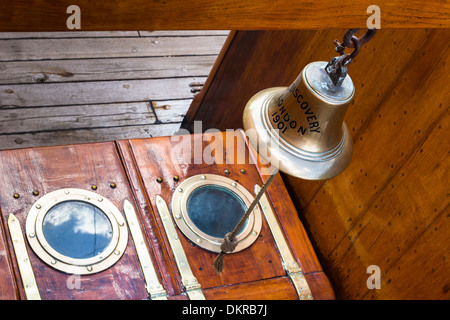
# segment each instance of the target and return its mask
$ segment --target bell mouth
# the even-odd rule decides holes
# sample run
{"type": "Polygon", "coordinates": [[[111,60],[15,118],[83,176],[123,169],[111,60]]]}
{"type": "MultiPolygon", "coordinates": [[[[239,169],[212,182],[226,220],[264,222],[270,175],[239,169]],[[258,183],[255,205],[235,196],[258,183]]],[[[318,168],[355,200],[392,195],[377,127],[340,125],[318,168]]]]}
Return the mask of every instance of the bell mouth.
{"type": "Polygon", "coordinates": [[[353,149],[350,132],[344,121],[342,124],[342,137],[337,145],[329,150],[322,152],[312,152],[299,148],[281,137],[279,133],[271,125],[267,118],[267,109],[271,103],[276,103],[276,98],[288,88],[286,87],[276,87],[263,90],[253,96],[246,105],[243,115],[243,123],[245,131],[250,143],[262,158],[281,171],[293,176],[308,180],[321,180],[331,178],[341,173],[350,163],[353,149]]]}

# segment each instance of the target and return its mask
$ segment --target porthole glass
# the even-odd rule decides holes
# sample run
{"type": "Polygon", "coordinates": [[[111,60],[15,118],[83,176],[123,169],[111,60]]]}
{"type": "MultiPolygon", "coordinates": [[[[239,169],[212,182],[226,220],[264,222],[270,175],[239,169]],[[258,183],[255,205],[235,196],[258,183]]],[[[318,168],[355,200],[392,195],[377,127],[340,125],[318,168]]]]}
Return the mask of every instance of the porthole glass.
{"type": "MultiPolygon", "coordinates": [[[[226,233],[232,232],[250,205],[254,198],[242,185],[228,178],[217,175],[206,174],[190,177],[181,183],[173,195],[171,204],[173,217],[178,227],[188,239],[197,245],[209,251],[220,252],[220,246],[226,233]]],[[[261,229],[261,213],[257,205],[236,236],[238,244],[234,252],[238,252],[250,246],[257,238],[261,229]]]]}
{"type": "Polygon", "coordinates": [[[45,263],[54,268],[67,273],[76,274],[88,274],[102,271],[108,268],[118,261],[126,249],[128,240],[128,233],[125,221],[120,211],[107,199],[93,192],[79,189],[61,189],[50,193],[39,199],[30,210],[27,218],[26,225],[27,240],[34,251],[45,263]]]}
{"type": "MultiPolygon", "coordinates": [[[[237,194],[226,188],[214,185],[204,185],[194,190],[188,197],[186,207],[188,215],[197,228],[212,237],[223,238],[227,233],[232,231],[245,213],[247,208],[243,200],[237,196],[237,194]]],[[[241,230],[245,228],[245,224],[241,230]]]]}
{"type": "Polygon", "coordinates": [[[111,242],[113,232],[111,223],[105,214],[97,207],[89,203],[80,201],[65,201],[54,206],[48,211],[44,218],[42,227],[44,236],[49,245],[61,254],[71,258],[80,259],[91,258],[103,252],[111,242]]]}

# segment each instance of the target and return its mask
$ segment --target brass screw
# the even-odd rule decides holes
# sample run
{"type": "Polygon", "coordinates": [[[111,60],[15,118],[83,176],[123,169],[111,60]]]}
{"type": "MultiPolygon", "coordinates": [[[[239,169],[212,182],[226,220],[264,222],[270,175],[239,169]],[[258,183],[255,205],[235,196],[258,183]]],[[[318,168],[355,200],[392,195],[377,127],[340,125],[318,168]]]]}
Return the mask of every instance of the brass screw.
{"type": "Polygon", "coordinates": [[[179,176],[177,175],[176,174],[173,178],[174,181],[179,181],[179,176]]]}
{"type": "Polygon", "coordinates": [[[16,192],[13,196],[15,199],[19,199],[20,197],[21,196],[17,193],[16,192]]]}
{"type": "Polygon", "coordinates": [[[39,195],[39,191],[35,190],[31,193],[35,196],[38,196],[39,195]]]}
{"type": "Polygon", "coordinates": [[[110,187],[113,188],[113,189],[117,187],[116,183],[110,183],[110,187]]]}
{"type": "Polygon", "coordinates": [[[225,174],[228,174],[226,175],[230,174],[230,170],[226,169],[224,170],[225,174]]]}
{"type": "Polygon", "coordinates": [[[163,179],[160,177],[159,177],[155,180],[159,183],[162,183],[163,179]]]}
{"type": "Polygon", "coordinates": [[[91,188],[93,190],[97,190],[98,186],[97,188],[97,185],[92,185],[91,188]]]}

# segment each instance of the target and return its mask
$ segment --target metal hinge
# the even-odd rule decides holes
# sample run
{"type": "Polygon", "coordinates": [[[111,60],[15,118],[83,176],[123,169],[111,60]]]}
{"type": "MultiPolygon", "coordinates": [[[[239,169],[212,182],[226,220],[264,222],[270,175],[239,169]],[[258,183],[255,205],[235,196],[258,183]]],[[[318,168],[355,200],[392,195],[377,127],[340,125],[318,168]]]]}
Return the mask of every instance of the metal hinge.
{"type": "MultiPolygon", "coordinates": [[[[263,194],[260,200],[260,206],[268,224],[282,259],[282,265],[293,284],[300,300],[312,300],[313,298],[311,291],[301,268],[297,263],[294,258],[286,241],[282,231],[278,223],[277,219],[267,198],[266,194],[263,194]]],[[[255,194],[258,194],[261,189],[259,185],[255,185],[255,194]]]]}
{"type": "Polygon", "coordinates": [[[8,220],[8,225],[11,238],[22,281],[26,297],[29,300],[41,300],[39,291],[31,264],[26,247],[25,242],[19,220],[12,214],[10,214],[8,220]]]}
{"type": "Polygon", "coordinates": [[[186,293],[191,300],[205,300],[200,284],[193,274],[181,243],[179,239],[171,216],[166,202],[158,195],[156,197],[156,205],[170,245],[179,271],[181,276],[181,281],[184,287],[186,293]]]}

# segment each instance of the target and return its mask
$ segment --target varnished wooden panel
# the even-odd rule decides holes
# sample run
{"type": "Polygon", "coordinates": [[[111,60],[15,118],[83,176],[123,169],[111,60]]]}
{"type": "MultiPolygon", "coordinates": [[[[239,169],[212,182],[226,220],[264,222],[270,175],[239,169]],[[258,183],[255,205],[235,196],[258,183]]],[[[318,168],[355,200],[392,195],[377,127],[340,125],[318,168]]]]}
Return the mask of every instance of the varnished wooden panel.
{"type": "MultiPolygon", "coordinates": [[[[233,0],[225,2],[217,0],[199,0],[184,2],[178,0],[158,1],[129,0],[125,1],[94,2],[85,0],[79,0],[75,3],[81,8],[81,30],[144,30],[187,29],[245,29],[249,30],[260,29],[289,29],[332,28],[337,25],[348,28],[365,27],[367,18],[367,8],[374,3],[368,0],[356,2],[348,0],[342,0],[338,3],[330,0],[308,1],[267,1],[233,0]]],[[[66,21],[69,16],[66,11],[69,4],[65,2],[60,3],[48,0],[39,0],[32,3],[24,1],[16,1],[6,5],[0,16],[0,29],[7,31],[13,30],[18,31],[67,31],[66,21]]],[[[448,1],[414,1],[400,0],[394,1],[381,0],[376,3],[381,9],[381,28],[406,27],[448,27],[450,23],[448,17],[449,5],[448,1]]]]}
{"type": "MultiPolygon", "coordinates": [[[[2,187],[0,191],[0,204],[3,223],[3,229],[8,230],[6,222],[10,213],[14,214],[20,222],[23,233],[25,229],[25,223],[29,209],[38,198],[52,191],[63,188],[78,188],[93,191],[90,186],[97,185],[97,193],[108,199],[122,211],[122,202],[127,199],[134,204],[133,198],[114,143],[27,149],[0,152],[0,180],[2,187]],[[39,191],[39,196],[32,195],[34,190],[39,191]],[[112,189],[109,183],[115,183],[117,187],[112,189]],[[12,196],[16,193],[21,196],[17,199],[12,196]]],[[[129,234],[128,245],[124,254],[118,262],[108,269],[99,273],[80,277],[80,288],[71,289],[66,283],[71,275],[57,271],[45,264],[38,258],[27,244],[28,251],[42,299],[147,299],[147,294],[130,233],[129,234]]],[[[15,274],[20,292],[20,298],[24,298],[23,290],[15,258],[12,253],[12,260],[15,274]]],[[[9,235],[8,236],[8,248],[12,251],[9,235]]]]}
{"type": "MultiPolygon", "coordinates": [[[[169,137],[123,141],[118,142],[119,149],[127,160],[125,165],[133,182],[134,189],[138,196],[144,223],[152,240],[159,242],[158,255],[160,264],[169,263],[170,274],[166,274],[176,295],[183,291],[173,256],[167,252],[169,245],[165,234],[156,232],[163,229],[155,204],[156,195],[162,196],[169,206],[174,192],[179,184],[189,177],[200,174],[214,174],[224,176],[236,181],[252,192],[256,183],[262,185],[262,180],[256,166],[249,162],[249,152],[246,153],[247,161],[241,164],[236,164],[237,152],[229,150],[225,138],[225,134],[214,135],[214,137],[206,135],[204,140],[201,135],[169,137]],[[208,165],[204,162],[194,164],[194,150],[199,148],[184,148],[180,146],[195,146],[199,140],[201,153],[206,146],[214,145],[216,163],[208,165]],[[155,181],[159,176],[163,179],[162,184],[155,181]],[[179,181],[173,179],[177,174],[179,181]],[[229,174],[225,173],[225,169],[230,170],[229,174]],[[219,148],[223,148],[223,152],[219,152],[219,148]],[[245,169],[244,174],[240,169],[245,169]]],[[[225,270],[219,276],[212,266],[217,254],[202,249],[193,244],[179,231],[179,236],[194,275],[199,281],[207,297],[225,299],[244,299],[248,298],[263,299],[271,298],[290,299],[297,299],[295,291],[289,282],[283,281],[284,285],[273,292],[264,288],[269,285],[266,280],[285,276],[278,251],[268,228],[263,218],[263,226],[257,241],[246,250],[225,256],[225,270]],[[234,293],[229,296],[221,287],[234,285],[230,290],[234,293]],[[254,283],[261,283],[262,288],[254,283]],[[249,296],[247,290],[253,291],[249,296]]],[[[283,230],[298,262],[308,276],[314,274],[323,276],[312,276],[317,295],[324,299],[334,299],[334,293],[326,277],[323,273],[305,232],[297,216],[293,205],[288,196],[280,177],[272,186],[274,198],[271,199],[279,215],[283,230]]],[[[245,143],[240,134],[236,136],[240,143],[245,143]]]]}
{"type": "Polygon", "coordinates": [[[263,281],[258,281],[236,285],[232,285],[224,287],[208,289],[204,291],[205,297],[209,300],[292,300],[297,298],[295,290],[290,281],[287,277],[279,277],[263,281]]]}
{"type": "MultiPolygon", "coordinates": [[[[448,192],[449,170],[448,109],[450,104],[449,83],[449,43],[441,40],[449,37],[449,29],[381,29],[362,50],[349,67],[349,73],[357,90],[345,118],[354,142],[354,156],[348,168],[340,176],[324,181],[307,181],[283,175],[283,179],[327,274],[328,274],[339,299],[449,299],[448,264],[448,192]],[[381,273],[381,289],[371,291],[366,284],[369,265],[379,265],[381,273]]],[[[345,30],[236,32],[217,69],[216,75],[204,92],[203,99],[192,105],[189,121],[202,120],[203,129],[218,128],[222,130],[240,127],[243,108],[250,97],[259,90],[269,87],[289,85],[308,62],[328,59],[334,55],[332,40],[341,38],[345,30]]]]}
{"type": "Polygon", "coordinates": [[[18,298],[18,291],[17,286],[15,282],[14,276],[14,272],[12,267],[11,256],[6,240],[4,233],[3,225],[0,225],[0,300],[12,300],[18,298]]]}

